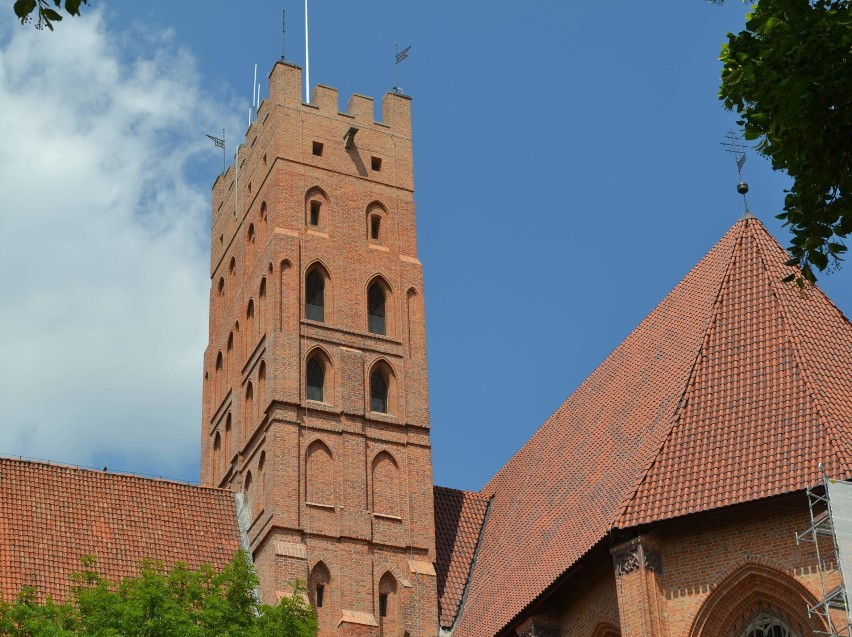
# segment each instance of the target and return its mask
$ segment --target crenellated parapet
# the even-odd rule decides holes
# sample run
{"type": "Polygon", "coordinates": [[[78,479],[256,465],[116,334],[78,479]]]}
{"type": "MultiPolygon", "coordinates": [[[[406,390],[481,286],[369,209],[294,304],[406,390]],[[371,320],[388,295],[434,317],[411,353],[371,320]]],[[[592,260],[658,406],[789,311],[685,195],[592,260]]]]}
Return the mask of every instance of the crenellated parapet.
{"type": "Polygon", "coordinates": [[[259,190],[277,161],[290,161],[318,169],[347,174],[411,192],[414,188],[411,129],[411,97],[389,91],[382,97],[380,117],[376,120],[374,98],[354,93],[349,99],[345,111],[340,110],[338,89],[320,84],[314,86],[310,104],[302,100],[302,68],[286,62],[277,62],[269,74],[269,96],[260,106],[256,119],[248,128],[244,142],[235,153],[239,160],[238,168],[232,164],[215,181],[212,188],[211,277],[222,267],[222,260],[248,213],[256,204],[259,190]],[[277,130],[287,131],[287,135],[276,135],[277,130]]]}

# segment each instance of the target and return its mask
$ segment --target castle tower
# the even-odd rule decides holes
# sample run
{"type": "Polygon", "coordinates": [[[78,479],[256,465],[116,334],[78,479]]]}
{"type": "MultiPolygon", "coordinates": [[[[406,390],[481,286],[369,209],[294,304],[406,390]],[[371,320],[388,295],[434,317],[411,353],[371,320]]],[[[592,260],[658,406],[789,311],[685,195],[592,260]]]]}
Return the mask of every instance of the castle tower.
{"type": "Polygon", "coordinates": [[[437,628],[433,503],[422,272],[416,249],[410,98],[389,92],[381,102],[381,121],[375,121],[373,99],[352,95],[345,113],[339,112],[337,90],[317,85],[310,104],[301,102],[302,69],[279,61],[269,75],[269,99],[263,102],[238,154],[238,168],[230,167],[213,185],[209,345],[205,353],[201,477],[203,484],[229,487],[244,494],[245,506],[241,519],[260,579],[262,601],[275,602],[298,579],[305,581],[320,624],[320,635],[433,635],[437,628]]]}

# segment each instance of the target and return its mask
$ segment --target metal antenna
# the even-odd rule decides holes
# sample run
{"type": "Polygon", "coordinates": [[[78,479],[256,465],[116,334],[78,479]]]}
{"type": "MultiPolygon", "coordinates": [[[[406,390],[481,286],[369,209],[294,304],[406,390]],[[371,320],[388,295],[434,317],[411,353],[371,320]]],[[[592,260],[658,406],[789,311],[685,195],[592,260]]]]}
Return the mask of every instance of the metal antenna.
{"type": "Polygon", "coordinates": [[[398,75],[399,75],[398,67],[401,62],[408,57],[408,52],[411,48],[411,44],[402,51],[398,51],[398,43],[395,43],[395,84],[393,88],[393,92],[399,94],[403,94],[403,89],[399,85],[398,75]]]}
{"type": "Polygon", "coordinates": [[[745,211],[744,217],[752,216],[748,206],[746,195],[749,191],[749,187],[742,177],[742,168],[746,160],[746,145],[740,141],[741,137],[737,135],[732,131],[728,131],[725,136],[725,140],[720,143],[727,152],[735,158],[739,177],[739,182],[737,186],[737,192],[742,195],[744,201],[745,211]]]}
{"type": "Polygon", "coordinates": [[[304,1],[305,6],[304,10],[305,14],[305,72],[305,103],[310,104],[310,81],[309,46],[308,33],[309,35],[308,26],[308,0],[304,1]]]}
{"type": "MultiPolygon", "coordinates": [[[[252,106],[253,110],[259,109],[259,86],[257,82],[257,63],[254,66],[254,75],[252,91],[252,106]]],[[[249,126],[251,123],[251,115],[250,117],[249,126]]]]}
{"type": "Polygon", "coordinates": [[[285,61],[286,49],[286,10],[282,8],[282,46],[281,61],[285,61]]]}
{"type": "Polygon", "coordinates": [[[222,148],[223,152],[223,174],[225,173],[226,165],[225,135],[225,130],[223,127],[222,132],[222,138],[215,137],[206,133],[207,137],[213,141],[216,147],[222,148]]]}

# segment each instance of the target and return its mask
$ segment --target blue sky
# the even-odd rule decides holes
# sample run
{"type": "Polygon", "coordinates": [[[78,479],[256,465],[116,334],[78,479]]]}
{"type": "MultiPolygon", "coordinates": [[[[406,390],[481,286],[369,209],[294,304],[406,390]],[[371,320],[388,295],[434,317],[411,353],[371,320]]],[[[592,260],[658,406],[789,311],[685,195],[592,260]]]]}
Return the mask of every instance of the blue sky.
{"type": "MultiPolygon", "coordinates": [[[[607,4],[598,2],[335,2],[310,2],[311,80],[339,88],[342,106],[353,92],[379,97],[393,86],[393,43],[413,47],[400,68],[400,84],[414,99],[415,173],[420,257],[425,267],[434,473],[437,484],[478,490],[743,213],[734,161],[718,144],[737,119],[718,102],[719,49],[726,32],[740,29],[748,6],[731,0],[721,7],[699,0],[607,4]]],[[[37,267],[30,249],[7,250],[0,264],[7,274],[46,269],[18,289],[10,285],[0,306],[0,349],[8,349],[0,373],[10,427],[0,437],[0,452],[196,480],[200,414],[201,358],[206,336],[209,188],[221,167],[221,155],[203,136],[227,128],[229,149],[245,130],[255,63],[262,81],[281,52],[281,9],[287,9],[286,57],[304,63],[303,3],[287,0],[275,3],[194,2],[96,3],[81,18],[60,23],[55,34],[36,33],[0,15],[0,108],[34,104],[0,125],[0,134],[25,148],[69,143],[45,156],[65,158],[80,169],[66,189],[34,174],[53,175],[37,153],[0,150],[0,194],[17,216],[0,219],[0,234],[55,241],[37,267]],[[92,265],[64,283],[52,282],[57,249],[73,263],[92,265]],[[67,310],[84,298],[98,299],[99,315],[116,317],[93,329],[90,315],[67,310]],[[62,116],[64,104],[85,91],[72,123],[62,116]],[[80,198],[78,212],[36,224],[80,198]],[[116,199],[83,200],[103,187],[116,199]],[[115,201],[126,202],[127,217],[117,216],[115,201]],[[75,289],[64,305],[50,301],[75,289]],[[55,199],[34,197],[46,189],[55,199]],[[117,268],[121,256],[134,263],[117,268]]],[[[745,167],[751,209],[785,246],[789,237],[773,217],[781,208],[786,180],[752,151],[745,167]]],[[[820,282],[844,313],[852,309],[849,272],[843,269],[820,282]]]]}

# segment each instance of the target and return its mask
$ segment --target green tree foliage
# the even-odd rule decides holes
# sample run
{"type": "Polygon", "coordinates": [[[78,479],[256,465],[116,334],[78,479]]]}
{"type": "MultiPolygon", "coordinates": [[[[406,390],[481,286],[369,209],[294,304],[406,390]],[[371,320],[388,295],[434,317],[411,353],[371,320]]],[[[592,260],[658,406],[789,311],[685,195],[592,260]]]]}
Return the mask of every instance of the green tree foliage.
{"type": "MultiPolygon", "coordinates": [[[[38,30],[47,27],[50,31],[54,30],[53,22],[57,22],[63,19],[61,14],[51,7],[51,0],[16,0],[13,7],[15,14],[20,20],[22,24],[33,21],[33,13],[38,17],[34,24],[38,30]]],[[[80,16],[80,4],[88,4],[88,0],[64,0],[64,9],[70,16],[80,16]]],[[[63,0],[52,0],[53,5],[58,9],[62,8],[63,0]]]]}
{"type": "Polygon", "coordinates": [[[794,181],[785,198],[784,212],[778,215],[792,231],[790,264],[801,267],[802,277],[795,277],[800,286],[816,280],[815,272],[838,266],[846,249],[844,239],[852,230],[852,156],[852,23],[851,0],[759,0],[751,9],[743,32],[729,35],[720,57],[723,64],[720,94],[726,108],[738,112],[746,140],[757,140],[757,149],[770,159],[774,169],[786,171],[794,181]]]}
{"type": "Polygon", "coordinates": [[[257,584],[257,578],[245,555],[240,553],[224,570],[218,572],[207,566],[192,570],[180,564],[166,570],[161,563],[145,562],[138,577],[124,579],[116,586],[95,572],[93,559],[86,561],[82,572],[75,574],[72,596],[66,603],[38,603],[34,589],[25,589],[14,602],[0,603],[0,637],[316,637],[316,621],[312,609],[302,596],[304,589],[297,585],[291,597],[284,597],[275,607],[257,603],[254,591],[257,584]]]}

